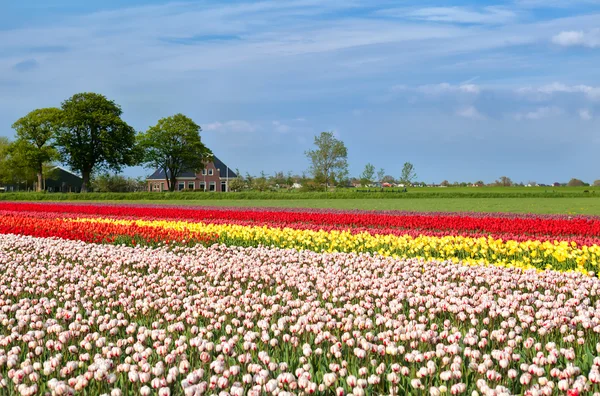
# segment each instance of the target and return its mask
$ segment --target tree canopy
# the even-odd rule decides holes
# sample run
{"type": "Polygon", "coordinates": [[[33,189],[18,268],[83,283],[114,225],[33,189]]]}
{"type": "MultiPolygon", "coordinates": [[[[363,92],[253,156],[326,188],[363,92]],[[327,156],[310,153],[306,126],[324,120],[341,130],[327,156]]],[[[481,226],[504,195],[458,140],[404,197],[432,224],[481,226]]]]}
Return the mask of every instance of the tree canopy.
{"type": "Polygon", "coordinates": [[[11,151],[14,156],[21,159],[21,163],[24,167],[29,168],[35,172],[37,179],[37,191],[43,191],[44,171],[44,165],[58,159],[58,153],[54,145],[54,141],[60,129],[62,120],[62,111],[57,108],[43,108],[34,110],[29,113],[15,122],[12,127],[16,132],[16,141],[11,144],[11,151]]]}
{"type": "Polygon", "coordinates": [[[314,138],[314,142],[316,149],[306,151],[306,155],[311,163],[310,170],[316,180],[323,181],[327,190],[332,181],[343,179],[348,173],[347,154],[347,150],[343,142],[335,138],[333,132],[323,132],[314,138]]]}
{"type": "Polygon", "coordinates": [[[367,163],[363,172],[360,177],[362,186],[363,185],[368,185],[372,183],[375,176],[375,167],[372,163],[367,163]]]}
{"type": "Polygon", "coordinates": [[[400,182],[404,184],[410,184],[416,179],[417,175],[415,171],[414,166],[409,162],[405,162],[407,163],[404,163],[400,178],[400,182]]]}
{"type": "Polygon", "coordinates": [[[160,119],[156,125],[151,127],[144,133],[140,134],[138,139],[139,145],[143,152],[143,161],[146,166],[162,170],[166,176],[169,191],[174,191],[177,177],[184,171],[197,171],[204,168],[204,163],[212,158],[212,152],[202,143],[200,135],[201,127],[188,117],[182,114],[177,114],[172,116],[160,119]]]}
{"type": "Polygon", "coordinates": [[[102,95],[95,93],[79,93],[66,100],[62,104],[63,113],[61,127],[56,140],[61,157],[61,161],[67,164],[73,169],[81,173],[83,180],[82,192],[88,191],[92,172],[111,169],[118,172],[125,166],[137,165],[140,156],[135,146],[135,130],[121,119],[122,111],[119,105],[102,95]]]}

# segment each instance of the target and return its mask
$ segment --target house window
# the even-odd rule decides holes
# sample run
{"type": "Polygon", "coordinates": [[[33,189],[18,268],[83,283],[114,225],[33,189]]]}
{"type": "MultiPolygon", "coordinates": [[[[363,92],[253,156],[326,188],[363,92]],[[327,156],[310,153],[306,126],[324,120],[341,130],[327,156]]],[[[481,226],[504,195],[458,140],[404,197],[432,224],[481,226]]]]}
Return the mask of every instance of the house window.
{"type": "Polygon", "coordinates": [[[158,191],[159,187],[159,184],[158,183],[154,183],[153,188],[155,191],[158,191]]]}
{"type": "Polygon", "coordinates": [[[188,189],[193,190],[195,189],[195,183],[193,181],[189,181],[191,182],[188,182],[188,189]]]}
{"type": "Polygon", "coordinates": [[[202,170],[202,175],[207,175],[207,170],[205,169],[202,170]]]}
{"type": "Polygon", "coordinates": [[[206,191],[206,187],[204,182],[200,182],[199,185],[199,189],[203,191],[206,191]]]}
{"type": "Polygon", "coordinates": [[[209,169],[208,171],[208,175],[211,176],[213,175],[213,169],[209,169]]]}
{"type": "Polygon", "coordinates": [[[179,182],[178,185],[178,190],[181,191],[185,189],[185,182],[179,182]]]}
{"type": "Polygon", "coordinates": [[[161,182],[160,186],[160,190],[163,191],[165,191],[165,183],[163,182],[161,182]]]}
{"type": "Polygon", "coordinates": [[[210,182],[209,185],[209,191],[215,191],[216,187],[216,183],[214,182],[210,182]]]}
{"type": "Polygon", "coordinates": [[[221,192],[227,192],[227,182],[223,181],[221,183],[221,192]]]}

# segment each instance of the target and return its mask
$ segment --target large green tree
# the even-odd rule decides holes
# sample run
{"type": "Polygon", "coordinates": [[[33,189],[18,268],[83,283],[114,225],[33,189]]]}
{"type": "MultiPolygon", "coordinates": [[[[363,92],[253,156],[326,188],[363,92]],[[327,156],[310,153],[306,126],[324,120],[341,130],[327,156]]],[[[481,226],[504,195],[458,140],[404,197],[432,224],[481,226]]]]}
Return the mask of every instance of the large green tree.
{"type": "Polygon", "coordinates": [[[317,149],[305,151],[305,153],[311,163],[310,170],[315,180],[324,182],[326,190],[331,182],[342,179],[348,174],[347,149],[343,142],[335,137],[333,132],[323,132],[314,138],[314,143],[317,149]]]}
{"type": "Polygon", "coordinates": [[[61,160],[67,164],[73,169],[81,173],[83,180],[82,192],[87,192],[90,187],[90,178],[92,173],[101,170],[111,170],[118,172],[125,166],[137,165],[140,156],[135,146],[136,131],[121,119],[122,111],[119,105],[100,94],[94,93],[79,93],[66,100],[62,104],[63,115],[61,128],[56,139],[58,148],[62,156],[61,160]]]}
{"type": "Polygon", "coordinates": [[[44,165],[58,159],[58,153],[54,146],[54,141],[60,129],[62,120],[62,111],[57,108],[43,108],[32,111],[25,116],[17,120],[11,127],[15,129],[17,139],[11,146],[11,151],[13,155],[22,159],[22,164],[35,172],[37,180],[37,191],[43,191],[44,171],[44,165]]]}
{"type": "Polygon", "coordinates": [[[139,135],[139,145],[143,152],[143,161],[146,166],[162,170],[167,177],[167,183],[169,191],[174,191],[177,177],[183,172],[190,170],[198,171],[204,168],[204,164],[212,158],[212,152],[202,143],[200,135],[201,127],[188,117],[182,114],[178,114],[160,119],[156,125],[149,128],[146,132],[139,135]]]}

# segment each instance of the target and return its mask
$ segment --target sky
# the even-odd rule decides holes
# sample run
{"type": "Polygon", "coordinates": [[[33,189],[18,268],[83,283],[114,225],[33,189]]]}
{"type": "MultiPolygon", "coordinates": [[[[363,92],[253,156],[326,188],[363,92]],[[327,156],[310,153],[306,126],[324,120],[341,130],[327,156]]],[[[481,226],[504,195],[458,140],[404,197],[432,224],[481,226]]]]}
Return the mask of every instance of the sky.
{"type": "MultiPolygon", "coordinates": [[[[350,174],[357,177],[368,162],[399,178],[404,161],[413,163],[420,182],[494,180],[506,175],[515,181],[544,183],[565,182],[574,177],[591,183],[600,176],[600,0],[514,0],[508,1],[358,0],[168,1],[153,0],[0,0],[0,135],[13,137],[12,123],[35,108],[60,106],[61,102],[77,92],[99,92],[120,105],[124,120],[141,132],[165,117],[182,112],[202,127],[202,141],[229,167],[254,174],[282,171],[300,174],[310,167],[304,152],[314,147],[314,135],[330,130],[347,145],[350,174]]],[[[126,169],[125,175],[147,176],[152,170],[137,167],[126,169]]]]}

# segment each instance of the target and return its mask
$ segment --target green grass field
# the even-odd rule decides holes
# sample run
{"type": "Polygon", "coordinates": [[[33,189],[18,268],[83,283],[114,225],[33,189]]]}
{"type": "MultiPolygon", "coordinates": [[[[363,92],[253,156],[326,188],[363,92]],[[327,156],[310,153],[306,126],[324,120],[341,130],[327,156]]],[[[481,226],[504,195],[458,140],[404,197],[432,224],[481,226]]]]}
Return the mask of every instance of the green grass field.
{"type": "Polygon", "coordinates": [[[465,211],[482,212],[506,212],[552,214],[577,214],[600,215],[600,199],[580,198],[572,198],[451,198],[439,199],[433,198],[405,199],[330,199],[268,200],[157,200],[115,201],[93,201],[108,203],[181,205],[190,206],[223,206],[246,207],[278,207],[311,208],[356,209],[369,210],[395,210],[461,212],[465,211]]]}

